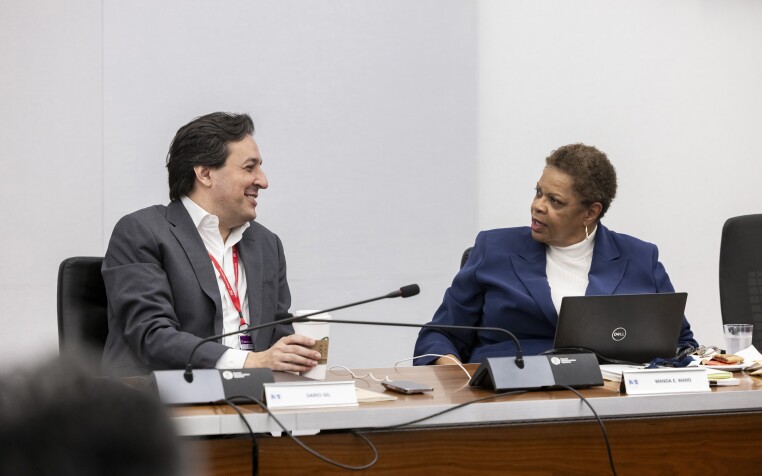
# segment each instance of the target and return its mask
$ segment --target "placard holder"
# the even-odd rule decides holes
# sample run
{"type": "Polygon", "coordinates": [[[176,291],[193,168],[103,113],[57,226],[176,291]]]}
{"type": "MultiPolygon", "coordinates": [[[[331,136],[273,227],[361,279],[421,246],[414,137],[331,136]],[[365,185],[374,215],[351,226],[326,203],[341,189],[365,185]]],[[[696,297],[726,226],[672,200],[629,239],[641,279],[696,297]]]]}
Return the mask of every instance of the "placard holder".
{"type": "Polygon", "coordinates": [[[264,384],[267,405],[271,410],[293,408],[313,408],[347,406],[357,406],[358,404],[354,381],[303,381],[301,382],[281,382],[264,384]]]}
{"type": "Polygon", "coordinates": [[[676,393],[684,393],[707,392],[711,391],[706,369],[698,367],[685,367],[680,368],[635,369],[623,371],[620,386],[620,392],[630,395],[646,395],[676,393]]]}

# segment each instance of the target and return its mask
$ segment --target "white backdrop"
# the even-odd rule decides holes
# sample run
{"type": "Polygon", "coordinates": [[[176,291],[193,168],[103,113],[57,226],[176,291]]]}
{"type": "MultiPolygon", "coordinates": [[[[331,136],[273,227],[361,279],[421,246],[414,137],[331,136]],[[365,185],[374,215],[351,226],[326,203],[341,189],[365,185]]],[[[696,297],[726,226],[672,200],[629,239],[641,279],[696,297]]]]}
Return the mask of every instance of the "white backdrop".
{"type": "Polygon", "coordinates": [[[759,185],[762,163],[759,144],[762,126],[762,2],[734,1],[670,1],[610,2],[591,0],[568,2],[562,0],[533,2],[481,2],[479,29],[479,228],[528,224],[533,187],[541,173],[543,158],[560,145],[581,141],[605,151],[618,171],[619,191],[603,222],[610,228],[658,244],[662,260],[677,290],[689,292],[686,313],[700,343],[722,344],[718,272],[720,236],[723,222],[731,216],[762,212],[762,190],[759,185]]]}
{"type": "MultiPolygon", "coordinates": [[[[383,294],[401,285],[418,281],[423,293],[414,299],[382,302],[334,314],[338,318],[427,322],[457,269],[460,254],[479,229],[527,224],[530,198],[545,156],[561,144],[582,141],[607,151],[620,175],[620,193],[605,221],[610,228],[656,242],[676,288],[689,292],[688,315],[700,340],[714,344],[720,337],[717,265],[721,225],[728,216],[758,212],[761,195],[755,179],[762,170],[755,152],[762,128],[762,2],[653,0],[641,2],[491,1],[194,1],[0,0],[0,149],[4,173],[0,175],[0,196],[5,207],[0,295],[2,366],[56,351],[55,285],[57,265],[68,255],[103,255],[114,222],[130,211],[167,200],[164,158],[175,129],[194,117],[218,109],[252,114],[271,187],[261,194],[259,220],[281,236],[286,248],[295,309],[325,307],[383,294]]],[[[331,364],[384,367],[411,354],[415,330],[335,325],[331,364]]]]}
{"type": "Polygon", "coordinates": [[[0,268],[0,366],[12,367],[57,352],[56,285],[58,265],[65,256],[102,254],[103,209],[102,152],[102,58],[100,1],[91,0],[26,2],[22,0],[0,0],[0,157],[2,168],[0,175],[0,201],[3,211],[0,245],[3,264],[0,268]]]}
{"type": "MultiPolygon", "coordinates": [[[[260,194],[257,220],[281,236],[287,257],[294,309],[320,309],[377,296],[417,281],[424,292],[414,299],[372,304],[334,314],[335,318],[421,322],[431,315],[458,264],[459,255],[476,228],[476,167],[462,169],[462,164],[475,156],[476,86],[476,10],[472,3],[457,1],[332,2],[270,1],[197,2],[148,0],[139,2],[104,2],[104,243],[118,219],[133,209],[168,200],[164,158],[175,129],[192,118],[214,110],[250,112],[271,186],[260,194]],[[462,186],[470,191],[456,200],[446,199],[462,186]]],[[[416,330],[335,325],[332,330],[331,362],[340,365],[384,366],[411,355],[416,330]]]]}

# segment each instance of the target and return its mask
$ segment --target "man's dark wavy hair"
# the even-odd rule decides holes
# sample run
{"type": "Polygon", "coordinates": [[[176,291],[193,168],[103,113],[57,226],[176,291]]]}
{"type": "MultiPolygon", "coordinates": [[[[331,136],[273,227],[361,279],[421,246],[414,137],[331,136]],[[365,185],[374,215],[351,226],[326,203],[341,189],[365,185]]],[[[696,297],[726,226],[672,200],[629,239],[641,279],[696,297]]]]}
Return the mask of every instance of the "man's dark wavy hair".
{"type": "Polygon", "coordinates": [[[177,132],[170,146],[166,161],[168,172],[169,194],[171,200],[178,200],[192,190],[195,180],[194,166],[203,165],[213,168],[223,167],[228,156],[227,143],[237,142],[254,133],[254,125],[250,116],[246,114],[237,114],[222,112],[215,112],[197,118],[180,128],[177,132]]]}

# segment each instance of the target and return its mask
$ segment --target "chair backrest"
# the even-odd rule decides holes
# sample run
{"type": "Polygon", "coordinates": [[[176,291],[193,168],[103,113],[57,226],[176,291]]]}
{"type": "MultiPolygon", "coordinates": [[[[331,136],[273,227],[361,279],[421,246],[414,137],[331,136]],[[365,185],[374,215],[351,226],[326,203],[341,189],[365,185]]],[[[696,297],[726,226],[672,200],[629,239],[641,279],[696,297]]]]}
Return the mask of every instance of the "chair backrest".
{"type": "Polygon", "coordinates": [[[72,257],[64,260],[59,267],[57,291],[57,305],[59,340],[59,349],[61,353],[73,351],[83,354],[83,357],[98,361],[99,365],[108,332],[106,291],[101,273],[102,257],[72,257]]]}
{"type": "Polygon", "coordinates": [[[745,323],[754,324],[754,329],[752,343],[757,349],[762,350],[762,213],[729,218],[724,224],[721,238],[719,268],[720,302],[723,323],[745,323]]]}
{"type": "Polygon", "coordinates": [[[467,248],[466,248],[462,255],[461,259],[460,268],[464,266],[467,261],[471,251],[473,247],[469,247],[467,248]]]}

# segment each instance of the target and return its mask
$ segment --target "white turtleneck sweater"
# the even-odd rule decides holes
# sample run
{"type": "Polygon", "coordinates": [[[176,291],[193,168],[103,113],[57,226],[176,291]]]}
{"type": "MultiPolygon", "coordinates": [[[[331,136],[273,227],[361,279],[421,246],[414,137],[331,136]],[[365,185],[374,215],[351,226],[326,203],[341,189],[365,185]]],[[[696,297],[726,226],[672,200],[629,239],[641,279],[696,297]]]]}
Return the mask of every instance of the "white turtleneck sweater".
{"type": "Polygon", "coordinates": [[[589,238],[570,246],[564,247],[548,246],[546,253],[546,272],[551,291],[552,300],[557,312],[560,312],[562,298],[566,296],[580,296],[585,294],[588,284],[588,275],[591,267],[595,236],[597,229],[597,225],[595,230],[590,234],[589,238]]]}

